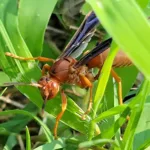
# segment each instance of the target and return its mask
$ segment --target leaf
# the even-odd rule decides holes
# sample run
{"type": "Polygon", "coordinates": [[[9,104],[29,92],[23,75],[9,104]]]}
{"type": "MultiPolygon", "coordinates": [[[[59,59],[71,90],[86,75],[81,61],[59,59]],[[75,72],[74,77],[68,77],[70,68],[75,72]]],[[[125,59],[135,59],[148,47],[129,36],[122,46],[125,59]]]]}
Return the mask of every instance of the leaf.
{"type": "MultiPolygon", "coordinates": [[[[139,112],[135,113],[133,113],[137,115],[136,117],[132,116],[132,121],[130,122],[130,126],[131,127],[131,124],[136,126],[137,124],[137,122],[135,123],[134,121],[138,121],[140,114],[138,113],[141,112],[142,104],[145,100],[145,99],[149,93],[148,94],[149,88],[149,82],[147,81],[146,80],[144,84],[142,89],[141,87],[141,90],[137,96],[132,99],[126,108],[122,113],[118,119],[117,119],[113,125],[104,132],[103,132],[99,135],[96,137],[94,137],[94,139],[105,138],[110,138],[114,137],[119,128],[121,127],[126,120],[126,118],[130,111],[133,110],[134,112],[135,108],[139,112]],[[141,101],[141,105],[139,104],[141,101]]],[[[127,142],[131,142],[130,145],[132,142],[132,138],[134,137],[133,134],[136,128],[136,127],[132,129],[131,128],[130,129],[128,128],[129,129],[125,132],[129,131],[128,132],[128,134],[126,133],[125,137],[126,140],[129,140],[129,141],[127,142]],[[130,140],[129,139],[129,135],[130,136],[130,140]]],[[[126,141],[125,143],[124,141],[124,145],[127,145],[126,141]]],[[[107,114],[107,111],[106,112],[107,114]]]]}
{"type": "MultiPolygon", "coordinates": [[[[14,110],[9,110],[1,112],[0,111],[0,116],[8,115],[19,114],[20,114],[31,117],[33,119],[36,121],[37,121],[38,124],[43,127],[43,130],[47,138],[48,143],[49,142],[53,140],[53,138],[51,134],[51,133],[48,128],[39,118],[32,114],[26,111],[22,110],[16,110],[18,109],[14,110]]],[[[0,127],[5,128],[3,125],[0,125],[0,127]]]]}
{"type": "Polygon", "coordinates": [[[49,0],[38,0],[38,3],[37,0],[20,0],[19,3],[18,19],[19,27],[20,32],[32,55],[35,57],[36,56],[40,56],[42,52],[42,49],[45,31],[50,17],[57,2],[57,0],[54,0],[50,2],[49,0]]]}
{"type": "Polygon", "coordinates": [[[0,86],[1,86],[5,83],[11,82],[10,81],[10,80],[8,76],[6,75],[8,74],[3,73],[5,72],[0,71],[0,86]]]}
{"type": "Polygon", "coordinates": [[[17,145],[17,141],[16,136],[15,134],[11,134],[8,138],[6,143],[4,147],[4,150],[9,150],[13,149],[14,146],[17,145]]]}
{"type": "Polygon", "coordinates": [[[53,150],[60,149],[66,147],[65,140],[66,139],[60,138],[58,140],[54,140],[53,142],[45,144],[34,149],[35,150],[47,150],[52,149],[53,150]]]}
{"type": "Polygon", "coordinates": [[[116,42],[128,56],[138,68],[141,72],[142,71],[146,78],[150,79],[149,61],[150,55],[149,49],[150,47],[149,37],[150,33],[150,27],[149,23],[147,19],[143,14],[142,10],[139,7],[134,0],[127,1],[121,0],[117,1],[113,1],[97,0],[87,0],[87,1],[92,7],[102,24],[116,42]]]}
{"type": "Polygon", "coordinates": [[[43,49],[42,56],[44,57],[51,58],[55,59],[58,58],[59,54],[60,56],[60,52],[54,43],[50,41],[46,42],[45,41],[43,45],[43,49]]]}
{"type": "Polygon", "coordinates": [[[118,75],[121,79],[122,85],[122,90],[123,94],[122,95],[124,99],[126,95],[127,96],[130,90],[135,82],[138,72],[137,68],[134,66],[127,66],[129,67],[116,68],[115,70],[118,75]]]}
{"type": "Polygon", "coordinates": [[[140,117],[140,119],[135,132],[135,135],[133,143],[133,149],[136,150],[145,149],[144,147],[146,143],[147,147],[149,145],[150,147],[150,131],[149,114],[148,116],[150,109],[150,104],[148,103],[147,102],[144,106],[143,112],[142,113],[140,117]]]}
{"type": "Polygon", "coordinates": [[[136,1],[141,8],[144,9],[149,5],[149,0],[136,0],[136,1]]]}
{"type": "Polygon", "coordinates": [[[26,127],[26,150],[31,150],[31,142],[29,130],[27,126],[26,127]]]}
{"type": "MultiPolygon", "coordinates": [[[[104,111],[104,112],[116,106],[121,105],[119,104],[118,89],[118,83],[114,80],[112,80],[112,76],[110,73],[110,77],[108,82],[107,85],[104,95],[103,101],[101,103],[102,105],[99,109],[97,114],[99,114],[98,117],[100,117],[102,112],[104,111]]],[[[133,66],[129,66],[131,67],[126,67],[118,68],[114,69],[115,71],[121,79],[122,87],[122,94],[123,100],[130,90],[134,82],[137,75],[137,69],[133,66]],[[129,74],[130,71],[130,76],[129,74]]],[[[115,117],[103,118],[105,120],[101,121],[100,126],[101,132],[105,131],[114,124],[115,118],[116,120],[117,114],[115,117]]],[[[101,85],[101,88],[103,88],[103,85],[101,85]]]]}
{"type": "Polygon", "coordinates": [[[126,105],[119,105],[121,106],[117,106],[106,111],[102,113],[97,117],[94,119],[93,120],[93,121],[98,123],[99,122],[102,120],[107,118],[108,117],[118,114],[123,112],[127,107],[126,105]]]}
{"type": "Polygon", "coordinates": [[[115,147],[119,147],[119,146],[114,140],[106,139],[100,139],[96,140],[86,141],[79,144],[79,148],[83,148],[90,147],[101,144],[105,144],[109,143],[115,147]]]}
{"type": "Polygon", "coordinates": [[[136,128],[137,128],[138,123],[144,107],[144,104],[146,100],[150,93],[150,82],[148,80],[144,80],[146,81],[144,82],[141,90],[138,95],[135,99],[136,99],[136,104],[132,110],[129,122],[126,129],[124,134],[122,144],[123,142],[123,147],[121,147],[125,150],[131,149],[132,147],[134,137],[136,128]]]}
{"type": "MultiPolygon", "coordinates": [[[[32,57],[25,43],[22,38],[18,29],[17,20],[17,1],[15,0],[2,0],[1,2],[0,9],[0,31],[1,35],[0,46],[1,59],[0,60],[1,65],[6,74],[10,77],[10,79],[16,82],[25,82],[30,83],[34,81],[36,81],[40,78],[41,72],[37,65],[34,61],[26,62],[21,62],[19,61],[5,56],[5,52],[10,52],[17,55],[27,57],[32,57]],[[12,25],[11,21],[12,22],[14,23],[12,25]]],[[[28,97],[36,104],[40,107],[40,103],[42,103],[42,99],[39,92],[38,93],[38,89],[32,87],[20,86],[18,89],[28,97]]]]}
{"type": "Polygon", "coordinates": [[[117,54],[118,50],[118,49],[115,44],[112,46],[112,50],[110,50],[110,53],[109,53],[107,58],[101,71],[101,77],[99,79],[96,93],[94,99],[94,112],[93,116],[96,116],[96,113],[99,105],[104,94],[105,89],[108,81],[111,69],[112,64],[116,54],[117,54]]]}
{"type": "Polygon", "coordinates": [[[79,17],[74,17],[79,13],[81,6],[82,8],[82,6],[84,2],[84,0],[72,0],[74,1],[66,0],[59,0],[55,8],[55,11],[53,11],[57,14],[61,14],[62,16],[62,18],[66,25],[67,24],[69,25],[79,19],[77,18],[79,17]]]}
{"type": "MultiPolygon", "coordinates": [[[[96,116],[99,106],[104,94],[105,90],[109,77],[111,69],[112,64],[115,57],[118,51],[118,49],[115,43],[113,43],[109,54],[108,55],[108,56],[101,71],[101,75],[99,79],[97,89],[95,94],[94,101],[93,111],[92,118],[94,119],[96,116]]],[[[91,122],[91,125],[89,131],[89,139],[91,139],[94,135],[94,130],[93,130],[95,126],[93,122],[91,122]]]]}
{"type": "MultiPolygon", "coordinates": [[[[21,115],[23,114],[19,114],[15,116],[6,122],[1,123],[0,126],[1,127],[6,129],[6,131],[15,133],[19,133],[27,124],[27,123],[33,119],[32,117],[25,115],[27,116],[21,115]]],[[[32,113],[32,115],[36,115],[39,110],[31,101],[29,104],[27,104],[23,110],[32,113]]]]}

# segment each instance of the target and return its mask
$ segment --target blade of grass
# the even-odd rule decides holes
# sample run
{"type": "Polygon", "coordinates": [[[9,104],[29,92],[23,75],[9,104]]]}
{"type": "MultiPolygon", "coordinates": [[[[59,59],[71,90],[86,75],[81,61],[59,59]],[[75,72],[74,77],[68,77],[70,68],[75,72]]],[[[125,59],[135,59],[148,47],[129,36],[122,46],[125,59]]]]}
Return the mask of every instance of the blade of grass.
{"type": "Polygon", "coordinates": [[[18,17],[18,21],[20,32],[27,45],[30,50],[30,51],[34,57],[36,56],[40,56],[42,52],[43,41],[44,39],[45,30],[47,26],[49,19],[49,18],[52,13],[57,2],[57,0],[54,0],[50,2],[49,0],[38,0],[38,3],[37,0],[20,0],[19,3],[18,17]]]}
{"type": "Polygon", "coordinates": [[[99,135],[93,138],[94,139],[109,138],[110,138],[110,139],[114,137],[120,127],[125,123],[127,115],[129,114],[130,110],[130,109],[128,106],[122,113],[120,116],[112,126],[103,132],[99,135]]]}
{"type": "Polygon", "coordinates": [[[4,83],[6,83],[10,82],[10,80],[7,74],[2,71],[0,71],[0,86],[3,86],[4,83]]]}
{"type": "MultiPolygon", "coordinates": [[[[145,144],[142,144],[139,148],[138,146],[138,150],[148,150],[148,149],[150,145],[150,139],[147,140],[143,143],[145,144]]],[[[135,148],[135,150],[136,150],[136,149],[135,148]]]]}
{"type": "Polygon", "coordinates": [[[108,55],[107,60],[105,62],[101,72],[101,77],[99,79],[96,93],[94,99],[93,114],[93,116],[91,117],[95,118],[99,105],[104,94],[105,89],[108,81],[112,65],[114,59],[118,51],[118,49],[114,43],[113,43],[109,54],[108,55]]]}
{"type": "Polygon", "coordinates": [[[122,144],[123,142],[123,149],[126,150],[130,149],[132,148],[132,144],[133,142],[134,136],[136,129],[137,126],[142,112],[144,107],[144,104],[147,98],[150,93],[150,82],[147,80],[145,80],[145,81],[140,92],[136,98],[136,103],[137,101],[135,108],[132,110],[129,122],[126,129],[124,134],[122,144]]]}
{"type": "Polygon", "coordinates": [[[17,146],[17,142],[16,135],[15,134],[11,134],[8,138],[6,143],[4,147],[4,150],[9,150],[13,149],[16,144],[17,146]]]}
{"type": "Polygon", "coordinates": [[[50,142],[53,140],[53,137],[47,126],[37,117],[26,111],[22,110],[8,110],[6,111],[0,112],[0,116],[14,114],[22,114],[26,116],[26,115],[31,117],[36,121],[37,121],[38,124],[41,124],[39,125],[43,127],[43,130],[47,138],[47,141],[50,142]]]}
{"type": "Polygon", "coordinates": [[[2,96],[5,92],[7,90],[7,86],[3,91],[0,92],[0,96],[2,96]]]}
{"type": "Polygon", "coordinates": [[[119,146],[114,140],[106,139],[97,139],[99,140],[95,140],[83,142],[79,144],[79,148],[82,148],[80,149],[85,148],[86,148],[94,146],[101,144],[105,144],[109,143],[115,147],[119,147],[119,146]]]}
{"type": "Polygon", "coordinates": [[[28,127],[26,125],[26,150],[31,150],[31,142],[30,133],[28,127]]]}
{"type": "Polygon", "coordinates": [[[122,49],[129,57],[133,62],[143,73],[150,81],[150,71],[149,66],[150,50],[149,52],[150,44],[149,40],[150,30],[150,26],[148,21],[142,11],[139,7],[134,0],[127,1],[121,0],[117,1],[93,0],[87,0],[87,1],[91,6],[95,12],[97,16],[101,21],[101,22],[106,29],[113,38],[122,49]]]}
{"type": "MultiPolygon", "coordinates": [[[[27,125],[27,123],[31,121],[33,119],[29,116],[25,116],[21,114],[19,114],[15,116],[8,121],[6,122],[1,123],[0,126],[0,127],[5,128],[8,132],[12,132],[17,134],[18,133],[27,125]]],[[[39,109],[35,106],[37,105],[35,105],[31,102],[27,104],[23,110],[27,111],[31,113],[33,114],[31,115],[36,115],[39,111],[39,109]]]]}
{"type": "MultiPolygon", "coordinates": [[[[140,106],[139,105],[141,95],[145,96],[146,99],[146,97],[149,89],[145,89],[145,88],[149,88],[148,81],[145,81],[145,85],[144,88],[141,89],[141,90],[137,96],[132,99],[132,100],[128,105],[128,107],[124,110],[119,119],[117,119],[117,121],[108,129],[107,130],[96,137],[93,139],[106,138],[111,138],[115,135],[118,130],[123,124],[126,120],[126,118],[130,111],[136,108],[136,106],[138,106],[137,110],[140,106]],[[140,96],[138,96],[139,95],[140,93],[140,96]]],[[[128,138],[128,134],[126,137],[126,141],[128,138]]],[[[130,129],[129,134],[130,132],[133,133],[130,129]]],[[[143,101],[145,100],[144,98],[143,101]]],[[[132,139],[132,136],[131,137],[132,139]]]]}
{"type": "MultiPolygon", "coordinates": [[[[96,116],[96,114],[98,110],[99,105],[103,97],[105,90],[109,77],[111,69],[112,64],[115,57],[118,51],[118,48],[117,48],[115,43],[113,43],[109,54],[108,55],[107,60],[105,62],[101,72],[101,77],[99,79],[97,88],[96,93],[94,99],[93,110],[92,114],[93,112],[92,116],[93,120],[96,116]]],[[[89,133],[89,139],[91,139],[94,135],[94,131],[95,123],[93,122],[92,121],[90,126],[89,133]]]]}
{"type": "Polygon", "coordinates": [[[58,140],[54,140],[53,142],[45,144],[34,149],[35,150],[52,150],[61,149],[66,147],[65,140],[66,139],[60,138],[58,140]]]}
{"type": "MultiPolygon", "coordinates": [[[[5,52],[9,52],[20,55],[21,56],[28,57],[32,57],[26,45],[23,40],[17,27],[18,27],[17,22],[17,1],[13,0],[12,1],[6,0],[7,1],[2,0],[1,2],[0,9],[0,15],[1,13],[0,20],[0,31],[1,35],[0,46],[1,57],[0,62],[5,73],[9,76],[11,80],[18,82],[26,82],[30,83],[38,80],[41,74],[41,72],[37,65],[34,61],[26,62],[21,62],[5,56],[5,52]],[[6,25],[9,24],[9,26],[6,25]],[[6,7],[7,9],[4,8],[6,7]]],[[[34,102],[38,106],[42,105],[42,98],[40,94],[38,89],[36,88],[24,86],[17,88],[21,91],[34,102]]]]}
{"type": "Polygon", "coordinates": [[[102,120],[115,115],[122,113],[127,107],[128,106],[124,104],[124,105],[117,106],[110,109],[102,113],[97,117],[94,119],[93,118],[93,122],[97,123],[101,121],[102,120]]]}
{"type": "Polygon", "coordinates": [[[149,0],[136,0],[136,1],[141,8],[144,9],[149,5],[149,0]]]}
{"type": "MultiPolygon", "coordinates": [[[[137,150],[138,148],[138,150],[142,149],[146,149],[147,146],[150,146],[150,128],[149,115],[148,115],[150,112],[150,103],[145,103],[143,111],[140,117],[140,119],[136,129],[133,143],[133,150],[137,150]],[[143,148],[144,147],[146,148],[143,148]]],[[[150,99],[150,97],[147,98],[150,99]]]]}

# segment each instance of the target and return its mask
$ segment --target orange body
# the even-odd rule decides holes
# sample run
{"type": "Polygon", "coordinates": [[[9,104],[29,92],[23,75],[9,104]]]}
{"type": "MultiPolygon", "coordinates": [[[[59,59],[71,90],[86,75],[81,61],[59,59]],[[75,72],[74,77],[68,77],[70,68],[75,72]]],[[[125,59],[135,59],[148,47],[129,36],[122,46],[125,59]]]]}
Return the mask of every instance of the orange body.
{"type": "MultiPolygon", "coordinates": [[[[91,68],[95,68],[95,67],[100,69],[100,71],[107,57],[110,50],[111,49],[108,49],[106,50],[102,53],[91,60],[87,65],[89,69],[91,68]]],[[[125,53],[120,50],[117,54],[112,65],[112,67],[116,68],[117,67],[123,67],[132,65],[132,64],[131,60],[127,57],[125,53]]]]}
{"type": "MultiPolygon", "coordinates": [[[[43,87],[41,90],[41,92],[43,96],[44,99],[50,99],[54,98],[57,94],[59,90],[60,85],[65,83],[69,84],[76,85],[80,86],[82,88],[86,88],[91,86],[92,85],[88,83],[91,82],[92,82],[96,79],[94,75],[92,74],[91,69],[92,68],[99,68],[100,71],[106,59],[109,52],[109,49],[108,49],[102,53],[89,61],[86,65],[81,66],[78,68],[74,69],[74,65],[77,61],[77,60],[71,57],[68,57],[63,59],[59,59],[53,64],[48,73],[46,76],[42,76],[38,83],[43,87]],[[90,82],[85,81],[83,81],[88,79],[89,81],[90,82]]],[[[128,66],[132,65],[132,63],[128,57],[121,51],[119,51],[114,60],[112,67],[121,67],[128,66]]]]}
{"type": "MultiPolygon", "coordinates": [[[[56,118],[56,122],[54,128],[54,135],[56,140],[57,138],[57,132],[58,124],[64,113],[67,106],[67,99],[65,93],[63,89],[60,89],[61,84],[67,83],[68,84],[74,84],[79,86],[82,88],[89,88],[90,92],[89,105],[87,110],[82,117],[84,119],[85,117],[90,111],[92,107],[92,82],[94,82],[97,78],[98,77],[100,72],[95,76],[92,74],[91,69],[94,68],[99,68],[100,71],[101,69],[108,55],[110,49],[106,49],[105,51],[90,60],[86,65],[82,65],[76,68],[74,66],[77,62],[77,60],[71,57],[67,57],[61,58],[55,61],[53,59],[41,57],[30,58],[26,58],[15,55],[10,53],[6,53],[7,56],[15,58],[21,60],[33,60],[47,61],[54,62],[52,66],[51,67],[48,65],[44,65],[42,69],[42,76],[37,85],[33,84],[29,84],[33,86],[39,87],[44,100],[43,107],[44,108],[46,101],[51,99],[55,97],[60,90],[62,102],[62,111],[58,114],[56,118]]],[[[119,51],[114,60],[112,67],[120,67],[132,65],[132,63],[128,57],[121,51],[119,51]]],[[[116,81],[119,83],[118,94],[119,92],[119,99],[121,105],[122,103],[122,91],[121,80],[113,70],[111,72],[116,81]]]]}
{"type": "MultiPolygon", "coordinates": [[[[92,84],[98,77],[100,73],[102,67],[107,57],[109,52],[109,48],[112,41],[112,39],[110,38],[97,45],[88,54],[84,56],[78,61],[71,56],[73,56],[76,58],[81,54],[86,47],[94,33],[96,26],[99,22],[97,18],[94,13],[95,12],[90,12],[85,18],[83,22],[61,55],[56,61],[50,58],[40,57],[42,56],[31,58],[26,58],[15,55],[11,53],[7,52],[6,55],[13,58],[26,61],[31,60],[37,60],[45,62],[53,62],[52,66],[47,65],[47,64],[43,66],[42,71],[42,76],[38,83],[39,84],[28,84],[34,86],[39,87],[44,100],[43,109],[47,100],[49,100],[55,97],[60,90],[62,102],[62,108],[61,112],[57,115],[55,124],[54,129],[54,135],[57,139],[57,130],[59,121],[63,115],[67,106],[67,99],[64,91],[60,86],[65,83],[79,86],[82,88],[90,88],[89,105],[86,112],[83,115],[83,119],[89,113],[92,107],[92,84]],[[93,75],[91,69],[93,68],[99,68],[99,71],[97,75],[93,75]],[[78,52],[80,52],[78,56],[78,52]]],[[[128,66],[132,64],[132,63],[125,54],[121,51],[119,51],[114,60],[112,67],[119,67],[128,66]]],[[[122,102],[122,92],[121,81],[114,71],[111,71],[114,78],[119,84],[119,98],[122,102]]]]}
{"type": "Polygon", "coordinates": [[[82,76],[86,77],[91,82],[95,81],[94,80],[94,77],[90,70],[87,66],[82,66],[76,69],[73,68],[74,64],[77,62],[74,58],[70,57],[68,57],[66,58],[57,60],[48,71],[48,74],[44,73],[44,74],[38,82],[41,86],[43,88],[40,88],[43,98],[47,100],[50,99],[54,98],[57,94],[59,90],[60,85],[65,83],[70,84],[75,84],[81,87],[81,88],[85,88],[90,86],[89,84],[85,84],[87,83],[83,81],[85,80],[82,80],[82,76]]]}

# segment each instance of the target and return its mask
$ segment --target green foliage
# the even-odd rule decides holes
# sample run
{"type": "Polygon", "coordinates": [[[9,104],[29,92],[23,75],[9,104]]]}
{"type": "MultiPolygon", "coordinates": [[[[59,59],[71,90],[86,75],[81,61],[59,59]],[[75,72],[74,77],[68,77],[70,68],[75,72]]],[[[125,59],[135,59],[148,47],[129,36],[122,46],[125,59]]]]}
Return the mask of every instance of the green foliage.
{"type": "MultiPolygon", "coordinates": [[[[84,148],[99,149],[103,148],[124,150],[133,149],[144,149],[150,146],[150,128],[148,115],[150,110],[149,98],[150,88],[150,69],[149,71],[150,47],[149,41],[150,27],[147,17],[150,16],[149,5],[149,0],[133,0],[127,1],[121,0],[117,1],[95,0],[87,0],[81,10],[85,14],[92,9],[100,20],[104,29],[108,32],[105,36],[112,36],[113,42],[111,46],[111,50],[102,69],[99,81],[94,83],[93,95],[94,100],[92,112],[88,115],[86,120],[82,120],[81,117],[84,112],[81,106],[86,96],[75,96],[67,97],[68,103],[66,110],[59,125],[58,135],[61,137],[54,141],[51,131],[48,127],[53,128],[56,116],[61,110],[61,99],[59,94],[52,100],[47,102],[45,109],[48,113],[43,121],[36,116],[42,106],[43,100],[38,88],[27,86],[17,86],[17,89],[27,97],[31,102],[22,110],[8,110],[0,112],[0,116],[11,117],[11,119],[0,124],[0,139],[4,135],[8,138],[0,144],[6,149],[12,149],[18,144],[16,138],[20,133],[23,140],[26,140],[26,149],[33,149],[37,150],[44,149],[80,149],[84,148]],[[109,77],[112,64],[116,54],[120,48],[124,51],[137,67],[131,67],[116,69],[116,71],[122,80],[123,88],[123,99],[130,94],[130,90],[136,79],[138,70],[144,74],[145,78],[143,84],[139,86],[135,92],[136,96],[131,99],[121,106],[118,106],[118,88],[113,79],[109,77]],[[28,124],[32,119],[42,128],[40,134],[37,139],[32,135],[28,124]],[[32,141],[44,143],[37,147],[32,147],[32,141]],[[26,127],[26,136],[20,132],[26,127]],[[130,120],[126,123],[128,115],[130,115],[130,120]],[[95,133],[100,129],[101,133],[98,135],[95,133]],[[78,131],[72,133],[70,129],[78,131]],[[125,132],[120,132],[121,127],[125,132]]],[[[69,15],[73,18],[81,6],[82,2],[59,1],[55,0],[51,1],[47,0],[0,0],[0,64],[2,71],[0,73],[0,85],[6,82],[20,82],[26,83],[37,82],[41,76],[41,71],[36,61],[20,61],[6,56],[4,52],[10,52],[25,57],[34,57],[42,55],[53,58],[57,58],[60,53],[53,39],[49,41],[44,41],[45,32],[50,16],[55,13],[63,27],[68,25],[68,19],[66,25],[63,19],[69,12],[70,8],[63,9],[67,6],[71,6],[72,12],[75,7],[74,14],[69,15]]],[[[96,42],[91,42],[90,46],[94,47],[96,42]]],[[[1,91],[1,95],[6,92],[1,91]]],[[[76,24],[80,24],[80,20],[76,24]]]]}
{"type": "Polygon", "coordinates": [[[28,127],[26,127],[26,150],[30,150],[31,148],[31,142],[30,135],[28,127]]]}
{"type": "Polygon", "coordinates": [[[150,56],[149,50],[150,44],[148,40],[147,40],[149,36],[150,32],[150,28],[148,20],[134,0],[128,1],[122,1],[118,2],[114,1],[111,2],[102,0],[103,1],[93,1],[87,0],[94,10],[101,22],[105,27],[109,33],[117,43],[126,53],[133,62],[144,74],[148,79],[150,79],[149,74],[150,74],[148,65],[150,56]]]}

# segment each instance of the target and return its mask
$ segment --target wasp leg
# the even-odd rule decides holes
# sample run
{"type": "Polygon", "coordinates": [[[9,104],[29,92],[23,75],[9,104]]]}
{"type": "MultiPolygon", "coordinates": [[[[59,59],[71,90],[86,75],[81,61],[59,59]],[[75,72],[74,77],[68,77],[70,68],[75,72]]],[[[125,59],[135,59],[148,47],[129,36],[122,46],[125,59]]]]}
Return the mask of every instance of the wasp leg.
{"type": "MultiPolygon", "coordinates": [[[[91,82],[86,76],[82,75],[79,74],[80,79],[81,83],[81,86],[86,87],[88,87],[90,90],[90,95],[89,104],[87,109],[85,113],[83,114],[82,119],[84,120],[85,119],[87,114],[91,111],[93,102],[92,99],[92,88],[93,86],[91,82]]],[[[96,125],[96,135],[100,134],[100,130],[96,125]]]]}
{"type": "Polygon", "coordinates": [[[122,105],[123,104],[122,91],[122,84],[121,79],[113,69],[111,69],[111,73],[113,77],[118,84],[118,92],[119,100],[119,104],[122,105]]]}
{"type": "Polygon", "coordinates": [[[57,115],[56,120],[56,122],[54,128],[54,136],[56,140],[58,138],[57,135],[58,124],[64,113],[66,109],[67,105],[67,100],[66,96],[63,89],[62,91],[61,89],[61,96],[62,104],[62,108],[61,112],[57,115]]]}
{"type": "Polygon", "coordinates": [[[93,102],[92,99],[92,86],[93,88],[92,84],[87,77],[83,75],[79,75],[81,83],[83,87],[88,87],[90,90],[90,95],[89,104],[87,109],[85,113],[83,114],[82,119],[84,120],[87,114],[91,111],[93,102]]]}
{"type": "Polygon", "coordinates": [[[101,72],[101,70],[100,68],[98,72],[94,78],[94,80],[98,80],[99,77],[101,72]]]}
{"type": "Polygon", "coordinates": [[[19,56],[16,55],[8,52],[6,52],[5,55],[16,59],[25,61],[32,60],[38,60],[42,62],[53,62],[54,64],[54,59],[43,57],[40,56],[36,57],[27,58],[19,56]]]}
{"type": "Polygon", "coordinates": [[[92,98],[92,87],[93,86],[89,87],[90,92],[90,96],[89,103],[88,107],[86,111],[82,117],[83,121],[84,120],[87,114],[91,111],[93,103],[92,98]]]}
{"type": "Polygon", "coordinates": [[[50,68],[52,68],[47,64],[45,64],[42,69],[42,75],[45,75],[47,73],[45,72],[50,72],[50,68]]]}
{"type": "MultiPolygon", "coordinates": [[[[119,100],[119,104],[122,105],[123,104],[122,91],[122,84],[121,79],[113,69],[111,69],[111,73],[113,77],[116,81],[117,83],[118,81],[118,92],[119,100]]],[[[128,115],[126,119],[129,120],[130,118],[128,115]]]]}

